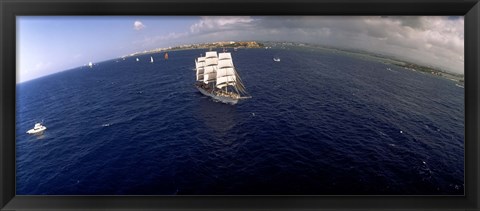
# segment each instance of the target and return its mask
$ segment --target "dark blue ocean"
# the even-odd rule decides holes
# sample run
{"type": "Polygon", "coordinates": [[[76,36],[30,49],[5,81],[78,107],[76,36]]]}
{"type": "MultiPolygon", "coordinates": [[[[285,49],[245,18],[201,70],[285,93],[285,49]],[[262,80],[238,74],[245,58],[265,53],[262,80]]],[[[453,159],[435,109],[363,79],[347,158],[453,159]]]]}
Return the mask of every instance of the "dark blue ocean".
{"type": "Polygon", "coordinates": [[[90,69],[85,67],[70,70],[22,83],[17,85],[16,114],[16,187],[17,195],[138,195],[175,195],[298,194],[429,195],[464,195],[464,89],[456,86],[455,82],[436,76],[408,70],[376,60],[323,49],[300,48],[296,49],[241,49],[232,53],[234,64],[252,98],[233,105],[218,103],[203,95],[195,88],[194,59],[206,50],[169,51],[169,60],[163,60],[163,53],[139,56],[139,63],[133,57],[102,62],[90,69]],[[25,132],[42,120],[47,129],[43,135],[29,135],[25,132]],[[275,56],[281,57],[281,62],[272,62],[275,56]],[[155,58],[154,64],[149,62],[151,56],[155,58]]]}

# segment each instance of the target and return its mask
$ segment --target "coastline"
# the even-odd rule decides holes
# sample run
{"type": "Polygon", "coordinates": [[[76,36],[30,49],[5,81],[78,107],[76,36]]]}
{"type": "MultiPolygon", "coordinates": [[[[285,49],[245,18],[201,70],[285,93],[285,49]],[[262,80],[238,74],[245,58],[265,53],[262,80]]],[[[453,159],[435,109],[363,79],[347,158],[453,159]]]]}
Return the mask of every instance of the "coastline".
{"type": "Polygon", "coordinates": [[[221,48],[229,48],[248,49],[255,48],[278,49],[303,48],[309,48],[330,50],[352,55],[373,59],[388,64],[394,65],[412,71],[417,71],[423,73],[441,77],[455,82],[463,86],[464,84],[464,75],[449,72],[432,67],[429,67],[402,60],[389,57],[385,55],[351,49],[343,49],[332,47],[323,46],[315,44],[288,42],[258,41],[241,41],[237,42],[231,41],[226,42],[219,42],[196,44],[183,45],[166,48],[159,48],[152,50],[130,54],[128,57],[148,54],[172,51],[177,51],[198,49],[221,48]]]}

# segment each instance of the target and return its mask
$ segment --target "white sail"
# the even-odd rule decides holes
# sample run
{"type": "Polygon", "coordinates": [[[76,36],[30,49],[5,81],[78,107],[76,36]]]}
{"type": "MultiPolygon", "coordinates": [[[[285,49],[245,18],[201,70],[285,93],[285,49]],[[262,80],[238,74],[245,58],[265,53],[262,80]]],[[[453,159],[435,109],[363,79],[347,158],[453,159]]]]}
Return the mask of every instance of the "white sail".
{"type": "Polygon", "coordinates": [[[210,82],[215,82],[216,78],[215,73],[207,73],[209,74],[204,74],[203,79],[204,83],[207,84],[210,82]]]}
{"type": "Polygon", "coordinates": [[[219,53],[218,58],[219,56],[219,60],[230,59],[231,60],[232,59],[231,54],[232,53],[219,53]]]}
{"type": "Polygon", "coordinates": [[[199,57],[195,60],[196,68],[196,77],[197,81],[204,81],[204,75],[205,61],[205,57],[199,57]]]}
{"type": "Polygon", "coordinates": [[[197,81],[203,81],[204,77],[204,62],[197,62],[196,60],[196,77],[197,81]]]}
{"type": "MultiPolygon", "coordinates": [[[[201,74],[205,73],[204,72],[205,64],[204,60],[203,62],[198,62],[197,69],[196,67],[197,71],[199,69],[201,69],[201,74]]],[[[199,74],[198,71],[197,74],[199,74]]]]}
{"type": "Polygon", "coordinates": [[[216,75],[216,87],[218,88],[222,88],[226,86],[231,85],[235,86],[236,84],[236,73],[234,69],[235,68],[221,68],[217,70],[216,75]]]}
{"type": "Polygon", "coordinates": [[[236,75],[231,55],[231,53],[220,53],[219,56],[218,67],[216,77],[216,84],[217,88],[222,88],[229,85],[235,85],[236,83],[236,75]]]}
{"type": "Polygon", "coordinates": [[[204,81],[204,74],[197,74],[196,77],[197,81],[204,81]]]}
{"type": "Polygon", "coordinates": [[[234,68],[221,68],[216,71],[216,77],[219,78],[227,76],[235,75],[235,71],[234,68]]]}
{"type": "Polygon", "coordinates": [[[216,73],[217,67],[215,66],[206,66],[204,69],[204,74],[215,73],[216,73]]]}
{"type": "Polygon", "coordinates": [[[89,62],[88,66],[91,68],[92,68],[93,64],[92,62],[89,62]]]}
{"type": "Polygon", "coordinates": [[[196,68],[203,67],[205,66],[205,57],[200,57],[195,60],[196,68]]]}
{"type": "Polygon", "coordinates": [[[210,57],[212,58],[206,58],[205,62],[205,66],[210,66],[219,64],[218,63],[218,58],[214,57],[210,57]]]}
{"type": "Polygon", "coordinates": [[[216,51],[209,51],[211,52],[206,52],[205,61],[205,66],[209,66],[216,65],[218,64],[218,60],[217,53],[216,51]]]}
{"type": "Polygon", "coordinates": [[[153,63],[154,62],[153,57],[151,57],[151,61],[149,62],[153,63]]]}
{"type": "Polygon", "coordinates": [[[211,52],[206,52],[206,53],[205,57],[208,58],[218,58],[217,53],[216,51],[209,51],[211,52]]]}
{"type": "Polygon", "coordinates": [[[218,88],[222,88],[229,85],[236,85],[236,76],[234,75],[228,75],[230,76],[221,77],[217,77],[216,82],[216,87],[218,88]]]}
{"type": "Polygon", "coordinates": [[[205,64],[205,62],[200,61],[196,61],[196,66],[197,70],[199,68],[204,68],[205,64]]]}
{"type": "Polygon", "coordinates": [[[231,68],[233,67],[233,63],[231,59],[222,59],[224,60],[219,60],[218,63],[218,67],[219,69],[226,68],[231,68]]]}
{"type": "Polygon", "coordinates": [[[206,66],[204,69],[204,82],[206,83],[211,82],[215,82],[216,78],[216,71],[217,67],[215,66],[206,66]]]}
{"type": "Polygon", "coordinates": [[[205,74],[204,77],[204,83],[207,84],[208,84],[209,75],[207,74],[205,74]]]}
{"type": "Polygon", "coordinates": [[[203,81],[204,79],[204,74],[199,72],[200,71],[197,71],[196,78],[197,81],[203,81]]]}

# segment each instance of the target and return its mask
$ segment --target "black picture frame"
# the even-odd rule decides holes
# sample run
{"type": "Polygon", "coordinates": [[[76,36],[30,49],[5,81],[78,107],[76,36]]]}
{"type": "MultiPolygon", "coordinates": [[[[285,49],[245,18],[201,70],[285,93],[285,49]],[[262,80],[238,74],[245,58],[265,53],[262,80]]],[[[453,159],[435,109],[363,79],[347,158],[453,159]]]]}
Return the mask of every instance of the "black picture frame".
{"type": "Polygon", "coordinates": [[[0,0],[0,47],[1,51],[0,62],[1,67],[0,78],[0,206],[1,210],[72,210],[93,210],[97,209],[108,210],[176,210],[195,209],[212,210],[216,209],[239,210],[283,209],[288,210],[308,209],[312,210],[329,209],[350,210],[354,209],[377,210],[401,209],[406,210],[476,210],[480,209],[479,198],[480,183],[479,178],[480,173],[479,116],[479,108],[480,34],[480,4],[478,0],[337,0],[295,0],[263,0],[259,1],[245,0],[222,1],[218,0],[199,1],[189,0],[105,0],[101,1],[81,0],[0,0]],[[15,196],[15,129],[16,23],[15,17],[21,15],[159,15],[460,15],[465,16],[465,190],[465,196],[15,196]]]}

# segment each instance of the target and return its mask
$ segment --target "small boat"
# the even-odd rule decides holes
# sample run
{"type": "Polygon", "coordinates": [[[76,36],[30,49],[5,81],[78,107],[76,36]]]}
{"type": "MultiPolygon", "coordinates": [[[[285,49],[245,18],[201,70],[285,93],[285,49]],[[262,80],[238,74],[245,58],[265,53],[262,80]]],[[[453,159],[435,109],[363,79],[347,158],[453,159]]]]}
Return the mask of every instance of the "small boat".
{"type": "Polygon", "coordinates": [[[154,61],[152,56],[150,62],[153,63],[154,61]]]}
{"type": "Polygon", "coordinates": [[[455,84],[457,87],[464,88],[464,86],[459,84],[455,84]]]}
{"type": "Polygon", "coordinates": [[[139,60],[137,57],[136,59],[137,63],[139,60]]]}
{"type": "Polygon", "coordinates": [[[280,62],[281,61],[280,58],[276,57],[272,59],[276,62],[280,62]]]}
{"type": "Polygon", "coordinates": [[[91,69],[93,67],[93,63],[91,62],[90,61],[88,65],[91,69]]]}
{"type": "Polygon", "coordinates": [[[33,129],[28,130],[26,133],[29,134],[36,134],[41,133],[47,129],[47,128],[40,123],[36,123],[33,129]]]}
{"type": "Polygon", "coordinates": [[[167,51],[164,56],[164,59],[167,60],[168,60],[168,56],[169,58],[167,51]]]}

